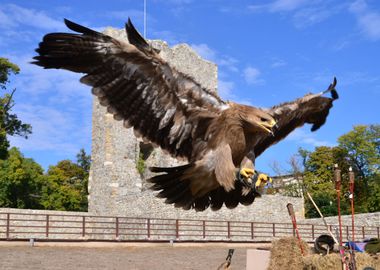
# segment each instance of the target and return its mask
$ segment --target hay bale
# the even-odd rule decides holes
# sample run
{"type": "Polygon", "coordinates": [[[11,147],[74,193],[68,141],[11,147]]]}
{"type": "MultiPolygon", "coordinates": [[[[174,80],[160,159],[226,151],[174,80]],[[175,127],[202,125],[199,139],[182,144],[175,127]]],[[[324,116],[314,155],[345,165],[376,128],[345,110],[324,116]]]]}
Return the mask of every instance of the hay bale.
{"type": "MultiPolygon", "coordinates": [[[[272,242],[271,254],[270,259],[269,270],[284,269],[303,269],[304,263],[303,263],[301,251],[298,243],[298,239],[294,237],[290,237],[286,238],[283,238],[272,242]]],[[[305,254],[308,254],[310,249],[306,242],[302,241],[303,251],[304,249],[305,254]]]]}
{"type": "Polygon", "coordinates": [[[373,254],[380,253],[380,240],[376,238],[371,238],[367,243],[365,247],[365,251],[368,253],[373,254]]]}
{"type": "MultiPolygon", "coordinates": [[[[318,254],[314,254],[307,256],[303,257],[304,267],[298,269],[311,270],[323,270],[327,269],[336,270],[342,270],[340,254],[336,253],[323,256],[318,254]]],[[[375,269],[380,269],[380,262],[378,258],[364,253],[355,253],[356,263],[357,269],[362,269],[365,267],[371,267],[375,269]]]]}

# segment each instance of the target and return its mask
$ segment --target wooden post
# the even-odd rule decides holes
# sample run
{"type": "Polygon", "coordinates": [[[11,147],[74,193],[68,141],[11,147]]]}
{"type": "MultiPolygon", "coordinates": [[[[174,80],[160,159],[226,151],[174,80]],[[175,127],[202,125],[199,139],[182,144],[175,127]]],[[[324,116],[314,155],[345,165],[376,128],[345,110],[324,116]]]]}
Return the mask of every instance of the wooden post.
{"type": "Polygon", "coordinates": [[[273,233],[273,237],[277,236],[276,235],[275,228],[275,223],[272,224],[273,230],[272,228],[273,233]]]}
{"type": "Polygon", "coordinates": [[[7,213],[6,229],[6,239],[9,239],[10,231],[10,213],[7,213]]]}
{"type": "Polygon", "coordinates": [[[203,239],[207,238],[206,237],[206,221],[204,220],[202,221],[203,229],[203,239]]]}
{"type": "Polygon", "coordinates": [[[230,239],[231,238],[230,225],[230,221],[227,221],[227,238],[230,239]]]}
{"type": "Polygon", "coordinates": [[[46,236],[48,239],[49,235],[49,216],[47,213],[46,218],[46,236]]]}
{"type": "Polygon", "coordinates": [[[312,238],[314,241],[315,237],[314,224],[310,225],[312,226],[312,238]]]}
{"type": "Polygon", "coordinates": [[[85,237],[86,230],[85,232],[86,229],[85,226],[85,216],[82,216],[82,237],[85,237]]]}
{"type": "MultiPolygon", "coordinates": [[[[295,230],[298,240],[299,245],[301,252],[302,255],[304,255],[304,251],[302,245],[301,239],[299,233],[296,221],[296,219],[293,206],[291,203],[288,203],[287,206],[288,212],[291,218],[292,223],[293,225],[293,229],[295,230]]],[[[275,233],[275,229],[274,225],[275,225],[273,222],[273,233],[275,233]]]]}
{"type": "Polygon", "coordinates": [[[149,218],[147,220],[147,238],[150,239],[151,233],[151,222],[149,218]]]}
{"type": "Polygon", "coordinates": [[[115,237],[118,238],[119,236],[119,218],[117,217],[115,217],[115,237]]]}
{"type": "Polygon", "coordinates": [[[255,223],[251,222],[251,238],[253,241],[254,237],[254,224],[255,223]]]}
{"type": "Polygon", "coordinates": [[[176,239],[179,239],[179,221],[177,218],[176,223],[176,239]]]}

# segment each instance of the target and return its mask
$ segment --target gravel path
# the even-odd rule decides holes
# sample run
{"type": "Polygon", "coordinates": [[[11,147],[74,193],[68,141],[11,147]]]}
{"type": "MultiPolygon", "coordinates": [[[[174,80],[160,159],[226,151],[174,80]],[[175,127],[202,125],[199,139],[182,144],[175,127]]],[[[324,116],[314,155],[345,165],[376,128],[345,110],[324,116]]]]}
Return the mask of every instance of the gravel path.
{"type": "Polygon", "coordinates": [[[27,242],[20,245],[5,242],[0,243],[0,269],[5,270],[12,269],[32,269],[67,270],[74,269],[83,270],[87,269],[138,270],[166,270],[177,269],[186,270],[195,269],[193,270],[217,269],[220,264],[224,262],[229,248],[236,248],[232,260],[231,270],[242,270],[246,268],[246,250],[253,247],[229,244],[217,244],[213,245],[207,244],[190,245],[174,244],[173,246],[169,244],[143,245],[121,245],[75,245],[69,246],[66,244],[51,245],[51,243],[38,243],[33,247],[29,246],[27,242]]]}

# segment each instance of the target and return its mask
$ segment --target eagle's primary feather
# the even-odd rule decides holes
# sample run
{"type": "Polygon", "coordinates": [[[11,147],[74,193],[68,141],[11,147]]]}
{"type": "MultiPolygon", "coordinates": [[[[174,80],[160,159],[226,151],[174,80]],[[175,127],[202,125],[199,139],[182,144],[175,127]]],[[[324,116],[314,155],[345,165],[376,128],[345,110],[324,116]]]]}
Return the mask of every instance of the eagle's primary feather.
{"type": "Polygon", "coordinates": [[[52,33],[45,35],[37,50],[38,55],[32,63],[48,68],[64,69],[85,74],[80,81],[92,87],[92,93],[98,97],[100,104],[107,107],[107,111],[113,115],[115,119],[123,121],[125,127],[131,127],[145,139],[162,148],[174,157],[187,159],[188,164],[170,168],[151,168],[152,172],[160,173],[147,180],[152,183],[152,189],[159,191],[157,196],[165,198],[167,203],[186,209],[204,210],[210,206],[214,211],[225,205],[229,208],[233,208],[240,204],[247,205],[253,202],[257,194],[254,188],[250,188],[236,180],[236,168],[243,166],[253,167],[255,158],[271,145],[286,137],[290,132],[306,123],[312,124],[312,132],[323,125],[334,100],[337,96],[334,83],[329,90],[332,94],[332,98],[324,97],[320,94],[309,94],[292,102],[285,103],[268,109],[263,109],[224,101],[214,92],[203,87],[192,78],[178,71],[159,56],[159,51],[151,46],[137,31],[130,20],[125,24],[129,42],[119,40],[64,19],[67,27],[77,33],[52,33]]]}

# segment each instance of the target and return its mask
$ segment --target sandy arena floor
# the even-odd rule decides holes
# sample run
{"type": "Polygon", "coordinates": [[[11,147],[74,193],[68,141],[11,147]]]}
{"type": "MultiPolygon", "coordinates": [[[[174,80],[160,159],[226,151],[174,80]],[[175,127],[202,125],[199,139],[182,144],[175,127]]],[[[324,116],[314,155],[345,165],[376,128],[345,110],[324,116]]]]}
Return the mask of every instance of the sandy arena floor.
{"type": "Polygon", "coordinates": [[[246,250],[250,248],[255,248],[259,245],[219,244],[178,244],[176,242],[173,246],[168,243],[162,244],[131,244],[119,243],[115,244],[101,243],[36,243],[34,247],[31,247],[28,242],[0,242],[0,269],[5,270],[12,269],[28,269],[69,270],[74,269],[83,270],[87,269],[134,270],[169,270],[173,269],[188,270],[192,269],[199,270],[217,269],[220,264],[224,262],[229,248],[236,248],[232,260],[231,270],[246,270],[246,250]]]}

